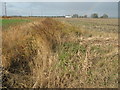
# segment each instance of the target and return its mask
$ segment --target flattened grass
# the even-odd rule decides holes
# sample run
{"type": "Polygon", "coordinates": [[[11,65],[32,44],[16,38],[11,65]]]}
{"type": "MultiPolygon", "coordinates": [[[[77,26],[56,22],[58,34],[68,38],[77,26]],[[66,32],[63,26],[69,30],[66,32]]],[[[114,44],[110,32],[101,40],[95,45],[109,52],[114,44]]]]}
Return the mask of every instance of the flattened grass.
{"type": "MultiPolygon", "coordinates": [[[[97,31],[90,31],[82,29],[73,25],[73,26],[69,24],[59,22],[53,19],[48,18],[40,22],[35,22],[31,24],[31,23],[27,26],[26,24],[24,28],[18,28],[18,27],[11,30],[9,30],[3,31],[3,53],[4,67],[8,68],[9,67],[8,73],[7,75],[4,71],[6,77],[5,79],[3,76],[3,82],[4,80],[3,86],[8,87],[15,87],[38,88],[116,88],[118,85],[118,75],[117,71],[118,67],[118,63],[117,40],[117,35],[116,34],[103,32],[101,33],[97,31]],[[17,69],[13,66],[17,65],[17,69]],[[14,70],[17,70],[17,73],[14,72],[14,70]],[[6,78],[9,79],[6,82],[6,78]],[[27,70],[30,69],[30,71],[27,70]]],[[[76,21],[76,25],[81,22],[76,21]]]]}

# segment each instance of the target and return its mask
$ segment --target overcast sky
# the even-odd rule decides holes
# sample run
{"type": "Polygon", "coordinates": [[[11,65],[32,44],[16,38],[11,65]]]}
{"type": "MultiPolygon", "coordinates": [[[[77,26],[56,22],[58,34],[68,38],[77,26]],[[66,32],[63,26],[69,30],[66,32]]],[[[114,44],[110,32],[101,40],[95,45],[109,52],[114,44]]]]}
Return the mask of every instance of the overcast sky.
{"type": "MultiPolygon", "coordinates": [[[[28,16],[32,14],[34,16],[45,16],[62,15],[72,15],[76,13],[77,14],[81,15],[85,15],[85,14],[89,16],[93,13],[98,13],[99,15],[100,16],[104,14],[105,13],[109,15],[111,17],[117,17],[118,15],[118,3],[116,2],[7,2],[7,14],[10,15],[15,15],[28,16]]],[[[3,6],[3,15],[4,13],[4,4],[3,6]]]]}
{"type": "Polygon", "coordinates": [[[118,2],[120,0],[0,0],[3,2],[118,2]]]}

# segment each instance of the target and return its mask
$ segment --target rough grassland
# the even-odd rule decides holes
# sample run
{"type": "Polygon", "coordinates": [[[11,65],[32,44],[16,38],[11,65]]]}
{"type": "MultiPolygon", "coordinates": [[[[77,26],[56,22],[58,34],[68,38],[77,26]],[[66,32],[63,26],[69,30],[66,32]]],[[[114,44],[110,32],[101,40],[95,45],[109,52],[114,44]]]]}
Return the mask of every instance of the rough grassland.
{"type": "Polygon", "coordinates": [[[21,88],[117,88],[118,86],[118,70],[117,72],[118,66],[118,40],[117,33],[110,32],[108,32],[109,24],[110,24],[114,25],[111,27],[116,32],[117,32],[116,23],[110,23],[113,22],[110,19],[106,19],[103,24],[101,19],[99,20],[91,19],[91,23],[89,19],[58,19],[45,18],[41,19],[38,19],[33,22],[28,23],[25,25],[19,25],[15,27],[14,26],[7,30],[2,31],[2,37],[3,41],[2,46],[2,66],[3,70],[2,79],[4,88],[8,87],[21,88]],[[102,28],[101,31],[93,28],[97,25],[102,28]],[[99,25],[95,24],[99,22],[99,25]],[[92,28],[89,30],[90,26],[92,28]]]}

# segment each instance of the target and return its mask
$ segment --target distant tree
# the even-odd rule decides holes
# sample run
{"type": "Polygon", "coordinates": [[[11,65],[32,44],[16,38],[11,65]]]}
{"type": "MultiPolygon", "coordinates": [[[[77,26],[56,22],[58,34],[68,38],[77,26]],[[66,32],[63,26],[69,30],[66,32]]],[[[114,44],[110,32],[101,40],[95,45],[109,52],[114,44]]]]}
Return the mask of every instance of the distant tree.
{"type": "Polygon", "coordinates": [[[108,18],[108,15],[107,14],[103,14],[105,15],[101,16],[101,18],[108,18]]]}
{"type": "Polygon", "coordinates": [[[73,17],[74,18],[78,18],[80,16],[77,14],[73,14],[72,18],[73,17]]]}
{"type": "Polygon", "coordinates": [[[87,15],[84,15],[84,18],[87,18],[87,15]]]}
{"type": "Polygon", "coordinates": [[[93,18],[98,18],[98,15],[99,14],[95,13],[90,16],[93,18]]]}

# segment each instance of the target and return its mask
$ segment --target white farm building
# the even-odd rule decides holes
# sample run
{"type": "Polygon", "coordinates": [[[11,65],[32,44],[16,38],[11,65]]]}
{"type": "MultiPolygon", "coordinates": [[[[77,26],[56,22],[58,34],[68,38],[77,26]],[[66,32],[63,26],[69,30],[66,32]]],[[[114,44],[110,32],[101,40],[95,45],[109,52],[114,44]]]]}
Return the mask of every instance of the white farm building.
{"type": "Polygon", "coordinates": [[[72,16],[70,15],[65,15],[65,18],[72,18],[72,16]]]}

